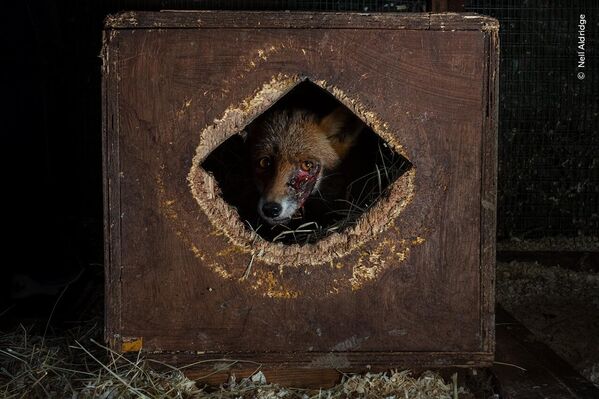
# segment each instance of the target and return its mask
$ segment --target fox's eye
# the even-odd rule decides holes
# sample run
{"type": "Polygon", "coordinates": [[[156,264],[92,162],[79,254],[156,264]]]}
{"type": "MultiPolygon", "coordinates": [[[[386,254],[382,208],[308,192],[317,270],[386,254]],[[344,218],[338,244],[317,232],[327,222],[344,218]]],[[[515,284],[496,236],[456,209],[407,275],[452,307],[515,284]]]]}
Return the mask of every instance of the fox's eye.
{"type": "Polygon", "coordinates": [[[271,164],[269,157],[262,157],[258,162],[259,166],[264,169],[268,168],[271,164]]]}
{"type": "Polygon", "coordinates": [[[301,165],[301,169],[304,171],[308,172],[309,171],[313,168],[313,162],[311,161],[303,161],[301,165]]]}

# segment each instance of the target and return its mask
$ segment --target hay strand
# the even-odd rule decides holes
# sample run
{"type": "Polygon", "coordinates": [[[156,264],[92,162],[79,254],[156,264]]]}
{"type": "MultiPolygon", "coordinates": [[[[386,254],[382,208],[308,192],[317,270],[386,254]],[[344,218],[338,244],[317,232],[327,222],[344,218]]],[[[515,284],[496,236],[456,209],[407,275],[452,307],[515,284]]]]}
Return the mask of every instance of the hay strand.
{"type": "Polygon", "coordinates": [[[309,399],[326,398],[362,398],[366,397],[452,399],[465,395],[471,397],[464,388],[457,385],[457,376],[447,383],[436,373],[428,371],[415,378],[409,371],[393,371],[385,373],[344,374],[341,383],[331,389],[311,390],[282,387],[268,382],[258,363],[243,361],[257,366],[251,376],[237,381],[233,373],[227,383],[217,388],[202,386],[202,380],[216,373],[228,370],[242,361],[232,359],[202,360],[179,368],[147,358],[140,353],[133,357],[125,356],[111,350],[97,341],[102,332],[97,322],[92,325],[81,325],[66,331],[60,336],[48,334],[44,337],[32,333],[30,329],[20,326],[13,331],[0,334],[0,396],[6,398],[46,397],[51,398],[170,398],[209,399],[257,398],[264,399],[293,398],[309,399]],[[206,363],[225,364],[193,382],[184,375],[183,370],[206,363]]]}

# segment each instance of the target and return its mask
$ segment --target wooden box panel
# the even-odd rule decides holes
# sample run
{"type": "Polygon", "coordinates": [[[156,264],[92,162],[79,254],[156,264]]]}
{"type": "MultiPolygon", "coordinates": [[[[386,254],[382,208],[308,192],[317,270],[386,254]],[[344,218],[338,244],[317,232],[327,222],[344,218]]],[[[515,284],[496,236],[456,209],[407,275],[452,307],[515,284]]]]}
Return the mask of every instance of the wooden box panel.
{"type": "Polygon", "coordinates": [[[174,361],[228,358],[255,360],[272,366],[330,368],[393,366],[489,365],[494,349],[493,290],[495,212],[498,25],[494,19],[473,15],[449,14],[354,14],[197,12],[162,12],[158,13],[124,13],[107,19],[103,52],[104,92],[104,151],[106,222],[106,339],[116,351],[148,350],[174,361]],[[199,166],[202,159],[228,136],[235,134],[294,86],[307,79],[336,96],[413,164],[412,169],[394,184],[390,198],[373,208],[360,226],[343,236],[301,247],[274,245],[255,236],[220,198],[213,180],[199,166]]]}

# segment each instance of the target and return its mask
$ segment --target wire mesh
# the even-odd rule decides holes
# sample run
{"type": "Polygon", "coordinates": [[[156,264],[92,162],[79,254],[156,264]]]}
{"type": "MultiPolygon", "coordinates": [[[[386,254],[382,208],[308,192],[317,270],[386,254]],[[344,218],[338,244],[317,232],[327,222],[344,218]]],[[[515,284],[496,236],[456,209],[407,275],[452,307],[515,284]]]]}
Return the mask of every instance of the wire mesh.
{"type": "Polygon", "coordinates": [[[597,235],[599,231],[599,178],[598,91],[598,77],[596,44],[599,3],[595,1],[563,1],[559,2],[468,0],[465,4],[466,10],[489,15],[499,19],[501,26],[500,106],[498,232],[499,237],[534,238],[544,236],[564,236],[597,235]],[[577,50],[579,25],[581,13],[589,22],[585,30],[586,40],[586,64],[584,69],[578,68],[577,50]],[[577,79],[579,71],[586,72],[584,80],[577,79]]]}

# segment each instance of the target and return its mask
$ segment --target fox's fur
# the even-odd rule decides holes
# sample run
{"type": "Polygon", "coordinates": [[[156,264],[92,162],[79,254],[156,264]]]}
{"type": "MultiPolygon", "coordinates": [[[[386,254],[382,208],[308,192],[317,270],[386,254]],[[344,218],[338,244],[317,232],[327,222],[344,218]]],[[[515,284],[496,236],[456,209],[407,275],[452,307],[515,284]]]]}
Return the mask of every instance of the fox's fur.
{"type": "Polygon", "coordinates": [[[258,212],[263,219],[270,224],[278,224],[290,219],[304,204],[308,197],[318,189],[324,176],[334,170],[345,157],[363,128],[363,124],[345,108],[340,107],[320,119],[315,113],[306,110],[296,109],[275,110],[260,120],[256,121],[248,130],[247,142],[255,182],[260,195],[258,206],[258,212]]]}

